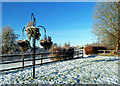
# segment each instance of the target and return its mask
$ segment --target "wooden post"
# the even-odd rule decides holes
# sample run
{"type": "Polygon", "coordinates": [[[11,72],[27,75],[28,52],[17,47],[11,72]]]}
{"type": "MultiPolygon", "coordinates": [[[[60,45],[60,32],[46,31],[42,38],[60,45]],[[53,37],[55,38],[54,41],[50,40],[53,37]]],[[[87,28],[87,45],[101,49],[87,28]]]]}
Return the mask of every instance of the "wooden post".
{"type": "Polygon", "coordinates": [[[79,51],[77,51],[77,55],[79,58],[79,51]]]}
{"type": "Polygon", "coordinates": [[[40,55],[41,61],[41,66],[42,64],[42,55],[40,55]]]}
{"type": "Polygon", "coordinates": [[[20,47],[20,49],[22,53],[22,67],[24,70],[24,55],[25,47],[20,47]]]}
{"type": "Polygon", "coordinates": [[[84,54],[83,53],[83,49],[82,52],[82,58],[84,54]]]}
{"type": "Polygon", "coordinates": [[[22,52],[22,62],[23,60],[22,64],[23,70],[24,68],[24,52],[22,52]]]}
{"type": "Polygon", "coordinates": [[[104,53],[105,55],[105,51],[104,49],[104,53]]]}
{"type": "Polygon", "coordinates": [[[35,37],[33,37],[33,78],[35,78],[35,41],[36,41],[35,37]]]}

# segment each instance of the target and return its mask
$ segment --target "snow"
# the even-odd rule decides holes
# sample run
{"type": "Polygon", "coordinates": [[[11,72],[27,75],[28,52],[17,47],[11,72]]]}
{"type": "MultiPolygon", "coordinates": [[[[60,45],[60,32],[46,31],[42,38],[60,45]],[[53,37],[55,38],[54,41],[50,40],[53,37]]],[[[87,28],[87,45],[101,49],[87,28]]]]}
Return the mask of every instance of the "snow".
{"type": "Polygon", "coordinates": [[[3,73],[0,73],[0,84],[118,84],[118,62],[120,59],[116,56],[85,56],[84,54],[84,58],[82,58],[71,60],[60,62],[53,63],[47,64],[40,66],[36,66],[35,69],[36,76],[34,80],[33,78],[32,67],[17,70],[3,73]]]}

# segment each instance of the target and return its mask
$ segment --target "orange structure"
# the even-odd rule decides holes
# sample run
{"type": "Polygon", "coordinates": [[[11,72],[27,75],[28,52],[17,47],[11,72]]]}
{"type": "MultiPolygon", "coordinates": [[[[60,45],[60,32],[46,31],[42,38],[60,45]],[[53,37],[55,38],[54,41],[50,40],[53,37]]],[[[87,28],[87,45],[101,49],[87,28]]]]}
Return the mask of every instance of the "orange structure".
{"type": "Polygon", "coordinates": [[[98,54],[99,53],[98,50],[106,50],[106,48],[102,46],[86,46],[85,49],[85,53],[86,55],[91,54],[98,54]]]}

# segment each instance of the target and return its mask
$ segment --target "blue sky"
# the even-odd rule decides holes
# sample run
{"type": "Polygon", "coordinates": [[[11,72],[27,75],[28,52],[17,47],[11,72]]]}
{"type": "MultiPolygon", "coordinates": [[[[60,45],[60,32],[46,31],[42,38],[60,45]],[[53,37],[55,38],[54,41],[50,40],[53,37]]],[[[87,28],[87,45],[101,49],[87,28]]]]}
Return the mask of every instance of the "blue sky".
{"type": "MultiPolygon", "coordinates": [[[[15,33],[19,34],[21,37],[22,33],[22,29],[31,19],[31,13],[34,13],[34,15],[36,19],[37,25],[41,25],[45,27],[47,30],[47,35],[52,37],[53,42],[58,44],[63,45],[66,41],[67,43],[70,42],[72,46],[73,45],[83,45],[93,43],[93,40],[95,37],[92,32],[93,20],[93,14],[94,8],[96,4],[95,2],[3,2],[2,5],[2,26],[8,25],[12,27],[13,28],[15,33]]],[[[40,29],[42,35],[41,38],[42,39],[44,35],[44,33],[43,29],[40,29]]],[[[26,37],[27,39],[27,36],[26,37]]]]}

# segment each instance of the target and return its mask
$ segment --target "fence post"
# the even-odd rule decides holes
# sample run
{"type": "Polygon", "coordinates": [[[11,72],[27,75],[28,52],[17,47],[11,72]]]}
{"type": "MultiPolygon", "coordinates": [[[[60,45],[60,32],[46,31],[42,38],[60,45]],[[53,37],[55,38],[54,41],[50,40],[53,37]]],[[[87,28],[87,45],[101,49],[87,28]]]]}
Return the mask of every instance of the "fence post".
{"type": "Polygon", "coordinates": [[[42,64],[42,55],[40,55],[41,61],[41,66],[42,64]]]}
{"type": "Polygon", "coordinates": [[[79,51],[77,51],[77,55],[79,58],[79,51]]]}
{"type": "Polygon", "coordinates": [[[24,68],[24,52],[22,52],[22,62],[23,60],[22,64],[23,70],[24,68]]]}
{"type": "Polygon", "coordinates": [[[105,51],[104,49],[104,53],[105,55],[105,51]]]}
{"type": "Polygon", "coordinates": [[[84,54],[83,53],[83,49],[82,52],[82,58],[84,54]]]}

